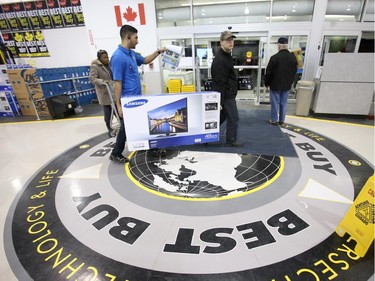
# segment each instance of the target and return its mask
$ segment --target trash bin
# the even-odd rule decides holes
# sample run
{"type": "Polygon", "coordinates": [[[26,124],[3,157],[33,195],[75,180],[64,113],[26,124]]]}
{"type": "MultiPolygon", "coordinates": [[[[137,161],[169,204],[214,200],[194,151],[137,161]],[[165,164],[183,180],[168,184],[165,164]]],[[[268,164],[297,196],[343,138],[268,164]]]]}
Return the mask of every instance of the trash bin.
{"type": "Polygon", "coordinates": [[[297,82],[296,92],[297,90],[296,107],[296,115],[303,116],[308,116],[312,100],[313,93],[315,85],[314,81],[301,80],[297,82]]]}

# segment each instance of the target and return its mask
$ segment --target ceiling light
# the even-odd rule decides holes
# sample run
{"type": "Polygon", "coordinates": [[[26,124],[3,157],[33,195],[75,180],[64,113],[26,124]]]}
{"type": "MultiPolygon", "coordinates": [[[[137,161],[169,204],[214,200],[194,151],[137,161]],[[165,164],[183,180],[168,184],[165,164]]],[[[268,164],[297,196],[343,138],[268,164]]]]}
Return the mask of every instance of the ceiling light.
{"type": "Polygon", "coordinates": [[[246,7],[244,11],[245,15],[248,15],[250,12],[248,7],[246,7]]]}

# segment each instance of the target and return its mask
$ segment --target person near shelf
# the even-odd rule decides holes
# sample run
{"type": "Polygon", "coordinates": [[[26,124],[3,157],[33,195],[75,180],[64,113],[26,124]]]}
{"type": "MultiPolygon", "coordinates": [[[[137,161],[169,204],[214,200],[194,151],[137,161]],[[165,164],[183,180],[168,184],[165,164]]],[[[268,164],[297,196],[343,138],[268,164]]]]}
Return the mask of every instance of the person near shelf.
{"type": "Polygon", "coordinates": [[[288,38],[284,37],[280,37],[277,42],[278,52],[271,57],[266,68],[265,79],[265,86],[270,89],[271,117],[269,121],[272,125],[283,125],[285,121],[286,112],[289,93],[297,71],[297,65],[298,65],[296,57],[288,51],[288,38]]]}
{"type": "MultiPolygon", "coordinates": [[[[125,148],[126,135],[123,118],[123,114],[121,104],[121,97],[126,96],[140,96],[142,87],[141,84],[141,78],[138,70],[138,66],[151,63],[158,55],[164,52],[165,48],[157,50],[145,57],[133,51],[138,43],[138,30],[132,26],[128,25],[123,25],[120,30],[121,43],[111,57],[110,63],[113,73],[113,77],[115,88],[114,88],[116,104],[120,118],[120,129],[118,133],[114,147],[110,155],[110,160],[120,163],[124,163],[130,161],[122,155],[125,148]]],[[[149,152],[153,154],[158,154],[158,150],[153,149],[149,152]]]]}
{"type": "Polygon", "coordinates": [[[97,59],[93,60],[90,67],[89,79],[95,86],[96,93],[98,100],[99,104],[103,107],[104,116],[104,120],[107,128],[109,137],[115,136],[111,126],[112,110],[116,110],[112,108],[110,94],[107,87],[104,83],[110,83],[112,80],[112,71],[109,65],[109,57],[107,51],[103,50],[99,50],[97,53],[97,59]]]}
{"type": "Polygon", "coordinates": [[[234,68],[233,59],[231,52],[234,46],[234,38],[237,38],[229,31],[225,31],[221,33],[220,40],[220,46],[216,53],[211,66],[212,84],[212,88],[213,90],[221,93],[220,125],[226,121],[226,146],[237,147],[242,147],[242,143],[237,140],[237,134],[239,117],[236,100],[238,85],[238,80],[234,68]]]}

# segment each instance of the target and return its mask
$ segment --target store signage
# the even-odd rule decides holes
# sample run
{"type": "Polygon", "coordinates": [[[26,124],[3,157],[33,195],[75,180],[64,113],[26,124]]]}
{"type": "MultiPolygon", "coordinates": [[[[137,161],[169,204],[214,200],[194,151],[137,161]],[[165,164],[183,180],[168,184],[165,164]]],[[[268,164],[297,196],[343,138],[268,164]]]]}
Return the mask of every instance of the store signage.
{"type": "Polygon", "coordinates": [[[31,29],[36,30],[41,29],[42,27],[41,19],[40,19],[36,6],[35,2],[25,2],[24,5],[25,10],[31,26],[31,29]]]}
{"type": "Polygon", "coordinates": [[[362,257],[364,257],[374,240],[374,225],[375,221],[374,216],[374,174],[368,180],[364,186],[349,210],[338,227],[337,227],[336,231],[342,238],[346,232],[357,241],[357,245],[355,247],[355,252],[359,254],[362,257]]]}
{"type": "Polygon", "coordinates": [[[61,10],[59,6],[59,1],[57,0],[47,0],[47,3],[51,17],[53,25],[56,28],[60,28],[64,27],[64,23],[62,13],[61,15],[61,10]]]}
{"type": "Polygon", "coordinates": [[[3,8],[0,4],[0,31],[8,31],[10,30],[8,24],[6,16],[3,10],[3,8]]]}
{"type": "Polygon", "coordinates": [[[49,56],[48,48],[47,48],[42,31],[34,31],[36,32],[29,31],[24,32],[8,33],[2,33],[5,44],[14,57],[42,57],[49,56]]]}
{"type": "Polygon", "coordinates": [[[16,16],[15,12],[14,12],[12,4],[4,4],[3,6],[2,4],[3,12],[5,13],[8,24],[11,30],[17,31],[21,30],[20,29],[16,16]]]}
{"type": "Polygon", "coordinates": [[[42,29],[48,29],[53,28],[52,22],[50,16],[49,10],[45,1],[36,1],[35,4],[36,8],[38,12],[38,15],[40,19],[42,25],[42,29]]]}
{"type": "Polygon", "coordinates": [[[114,8],[116,19],[117,26],[120,27],[124,24],[141,25],[146,25],[146,19],[144,5],[144,4],[139,2],[137,6],[124,5],[126,6],[120,5],[122,6],[118,5],[114,6],[114,8]]]}
{"type": "Polygon", "coordinates": [[[41,1],[19,2],[11,4],[4,4],[0,6],[0,31],[23,31],[34,30],[69,27],[84,26],[85,24],[80,0],[48,0],[46,1],[41,1]]]}
{"type": "Polygon", "coordinates": [[[15,13],[21,30],[30,30],[31,28],[31,26],[28,19],[27,14],[24,7],[23,3],[14,3],[13,5],[13,9],[15,13]]]}

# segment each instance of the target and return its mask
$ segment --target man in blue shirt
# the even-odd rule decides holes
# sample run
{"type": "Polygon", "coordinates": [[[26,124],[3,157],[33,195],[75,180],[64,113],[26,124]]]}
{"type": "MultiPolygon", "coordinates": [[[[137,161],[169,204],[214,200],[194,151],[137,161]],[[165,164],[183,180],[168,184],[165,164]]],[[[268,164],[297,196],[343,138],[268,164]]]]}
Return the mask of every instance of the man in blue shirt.
{"type": "Polygon", "coordinates": [[[128,162],[128,159],[122,155],[123,151],[125,147],[126,135],[124,126],[123,115],[121,104],[121,97],[126,96],[137,96],[141,95],[141,79],[138,70],[138,66],[151,63],[158,55],[165,51],[165,49],[159,49],[149,55],[144,57],[134,51],[135,48],[138,43],[138,33],[137,29],[129,25],[123,25],[120,30],[121,43],[111,57],[111,66],[113,74],[113,79],[115,86],[114,90],[117,110],[120,116],[120,129],[116,139],[115,145],[110,156],[110,160],[121,163],[128,162]]]}

